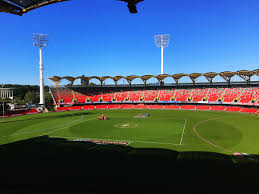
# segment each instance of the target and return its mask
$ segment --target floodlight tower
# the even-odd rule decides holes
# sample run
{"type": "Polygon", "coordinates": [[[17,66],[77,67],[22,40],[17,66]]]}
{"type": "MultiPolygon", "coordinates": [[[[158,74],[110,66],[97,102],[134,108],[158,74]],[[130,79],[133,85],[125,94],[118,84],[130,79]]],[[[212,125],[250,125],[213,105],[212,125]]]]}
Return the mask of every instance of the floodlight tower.
{"type": "Polygon", "coordinates": [[[166,35],[155,35],[155,43],[157,47],[161,47],[161,75],[164,74],[164,47],[168,47],[169,43],[170,35],[168,34],[164,34],[166,35]]]}
{"type": "Polygon", "coordinates": [[[48,40],[48,36],[49,35],[45,34],[34,33],[33,36],[33,44],[34,46],[38,46],[39,48],[40,59],[39,63],[40,75],[40,100],[39,104],[43,106],[44,106],[45,102],[44,89],[44,82],[43,69],[42,52],[42,48],[47,46],[48,40]]]}

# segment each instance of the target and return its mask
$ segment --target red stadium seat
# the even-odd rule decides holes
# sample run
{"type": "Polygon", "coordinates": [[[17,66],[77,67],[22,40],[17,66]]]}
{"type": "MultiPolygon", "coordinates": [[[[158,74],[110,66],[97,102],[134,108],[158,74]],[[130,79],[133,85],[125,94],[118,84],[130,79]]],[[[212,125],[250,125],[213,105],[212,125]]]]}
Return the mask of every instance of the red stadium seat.
{"type": "Polygon", "coordinates": [[[226,106],[212,106],[210,109],[210,110],[223,111],[226,109],[226,106]]]}
{"type": "Polygon", "coordinates": [[[180,109],[187,110],[191,110],[195,109],[196,105],[181,105],[180,109]]]}
{"type": "Polygon", "coordinates": [[[108,109],[119,109],[120,107],[120,105],[118,104],[108,104],[108,109]]]}
{"type": "Polygon", "coordinates": [[[105,104],[99,104],[101,105],[96,105],[95,108],[98,109],[107,109],[107,105],[105,104]]]}
{"type": "Polygon", "coordinates": [[[191,95],[192,99],[192,101],[196,102],[198,101],[202,101],[204,97],[207,97],[207,94],[209,90],[208,88],[204,89],[192,89],[191,95]]]}
{"type": "Polygon", "coordinates": [[[69,107],[57,107],[57,110],[60,111],[69,111],[70,110],[69,107]]]}
{"type": "Polygon", "coordinates": [[[161,101],[171,101],[172,96],[173,98],[174,92],[173,90],[172,90],[160,90],[159,99],[161,101]]]}
{"type": "Polygon", "coordinates": [[[115,93],[113,92],[108,92],[110,93],[102,94],[103,101],[113,101],[111,100],[115,97],[115,93]]]}
{"type": "Polygon", "coordinates": [[[71,109],[69,110],[82,110],[82,106],[73,106],[69,108],[71,109]]]}
{"type": "Polygon", "coordinates": [[[143,104],[137,104],[132,106],[134,107],[132,108],[137,109],[146,109],[147,107],[147,105],[143,104]]]}
{"type": "Polygon", "coordinates": [[[163,109],[165,107],[162,105],[149,105],[149,109],[163,109]]]}
{"type": "Polygon", "coordinates": [[[133,105],[131,104],[123,104],[119,107],[122,109],[132,109],[133,107],[133,105]]]}
{"type": "Polygon", "coordinates": [[[196,108],[196,110],[208,110],[212,107],[209,105],[197,105],[196,108]]]}
{"type": "Polygon", "coordinates": [[[179,89],[173,89],[141,90],[134,90],[118,91],[114,88],[105,87],[101,88],[95,87],[64,87],[50,88],[53,99],[58,105],[60,101],[66,104],[82,104],[89,101],[98,102],[101,100],[105,102],[115,101],[120,102],[124,102],[126,98],[130,101],[138,101],[153,102],[154,100],[158,101],[158,104],[148,105],[139,104],[135,105],[129,104],[124,104],[120,105],[116,104],[84,105],[82,106],[62,107],[57,108],[58,111],[62,111],[88,109],[119,109],[117,108],[125,109],[129,109],[133,108],[138,109],[143,109],[147,108],[152,109],[173,109],[202,110],[233,111],[237,111],[249,113],[258,113],[259,111],[255,108],[244,108],[237,106],[213,105],[208,105],[200,104],[196,106],[194,105],[182,105],[182,106],[173,104],[171,105],[163,105],[159,104],[159,101],[188,101],[197,102],[202,101],[215,102],[221,99],[222,103],[228,103],[232,104],[237,103],[246,103],[251,105],[259,103],[259,87],[239,87],[205,88],[179,89]]]}
{"type": "Polygon", "coordinates": [[[234,107],[229,106],[231,107],[228,107],[224,110],[227,111],[232,111],[239,112],[242,108],[243,107],[238,107],[232,106],[234,107]]]}
{"type": "Polygon", "coordinates": [[[85,110],[90,110],[95,109],[95,106],[93,105],[84,105],[83,108],[85,110]]]}
{"type": "Polygon", "coordinates": [[[140,101],[140,98],[144,96],[143,95],[144,92],[140,90],[136,90],[138,91],[129,91],[128,93],[129,101],[140,101]]]}
{"type": "Polygon", "coordinates": [[[124,92],[116,92],[115,95],[116,101],[124,101],[127,96],[128,98],[128,91],[124,92]]]}
{"type": "Polygon", "coordinates": [[[188,101],[188,97],[192,96],[191,95],[191,90],[189,89],[179,89],[181,90],[176,90],[176,91],[174,96],[176,97],[176,101],[188,101]]]}
{"type": "Polygon", "coordinates": [[[30,109],[24,112],[24,114],[35,114],[40,112],[36,110],[38,109],[33,108],[31,109],[30,109]]]}
{"type": "Polygon", "coordinates": [[[180,105],[166,105],[165,104],[164,109],[179,109],[180,107],[180,105]]]}
{"type": "Polygon", "coordinates": [[[256,113],[259,109],[255,108],[243,108],[240,112],[254,113],[256,113]]]}
{"type": "Polygon", "coordinates": [[[145,89],[144,93],[143,97],[144,95],[144,100],[147,101],[154,101],[157,96],[158,98],[159,92],[159,90],[146,90],[145,89]]]}

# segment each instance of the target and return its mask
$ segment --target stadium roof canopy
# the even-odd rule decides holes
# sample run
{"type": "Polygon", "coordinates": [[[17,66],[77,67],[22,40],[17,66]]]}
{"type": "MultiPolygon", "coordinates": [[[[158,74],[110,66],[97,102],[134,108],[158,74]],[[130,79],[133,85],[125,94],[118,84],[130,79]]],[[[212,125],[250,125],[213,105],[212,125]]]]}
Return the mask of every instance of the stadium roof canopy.
{"type": "Polygon", "coordinates": [[[230,84],[231,78],[237,74],[236,72],[226,71],[225,72],[221,72],[220,75],[220,76],[228,82],[228,84],[230,84]]]}
{"type": "Polygon", "coordinates": [[[219,73],[213,72],[207,72],[209,73],[205,73],[204,76],[212,79],[218,75],[219,75],[219,73]]]}
{"type": "Polygon", "coordinates": [[[213,78],[215,78],[218,74],[219,76],[219,73],[213,72],[210,72],[203,74],[210,83],[211,85],[212,83],[213,78]]]}
{"type": "Polygon", "coordinates": [[[202,73],[195,73],[187,74],[181,73],[172,75],[168,74],[156,75],[158,76],[152,75],[147,75],[139,76],[135,75],[127,76],[113,76],[115,77],[109,76],[104,76],[102,77],[94,76],[87,77],[83,76],[75,77],[67,76],[63,77],[55,76],[47,78],[51,80],[56,83],[54,84],[57,85],[62,79],[66,79],[72,83],[69,85],[73,85],[74,81],[78,79],[82,79],[85,80],[87,85],[88,85],[90,80],[92,79],[96,79],[100,81],[101,85],[103,85],[104,81],[107,79],[112,79],[115,83],[117,86],[117,82],[121,79],[126,79],[130,85],[133,80],[139,78],[143,81],[146,86],[146,84],[147,80],[151,78],[156,78],[160,84],[163,84],[163,80],[168,77],[172,77],[175,81],[177,85],[179,80],[180,79],[185,76],[190,78],[193,82],[193,84],[195,84],[195,80],[199,77],[204,75],[211,85],[212,83],[213,78],[217,76],[218,75],[225,79],[226,80],[228,84],[230,84],[231,78],[236,75],[240,76],[243,79],[248,82],[250,82],[250,78],[254,75],[255,75],[259,76],[259,69],[256,70],[252,71],[246,70],[242,70],[235,72],[227,71],[219,73],[214,72],[202,73]]]}
{"type": "Polygon", "coordinates": [[[57,76],[54,76],[47,78],[55,82],[58,82],[64,78],[62,77],[57,76]]]}
{"type": "Polygon", "coordinates": [[[194,84],[195,82],[195,80],[199,77],[203,75],[202,73],[193,73],[188,75],[193,82],[194,84]]]}
{"type": "Polygon", "coordinates": [[[239,70],[241,71],[237,71],[237,75],[246,81],[249,81],[252,76],[256,74],[255,73],[254,71],[244,70],[239,70]]]}
{"type": "MultiPolygon", "coordinates": [[[[68,0],[0,0],[0,12],[2,12],[14,14],[22,16],[24,13],[28,13],[27,12],[40,7],[51,4],[66,1],[70,1],[68,0]]],[[[130,13],[137,13],[137,9],[136,5],[140,2],[145,1],[143,0],[119,0],[117,1],[122,1],[127,2],[130,13]]],[[[94,1],[96,0],[92,0],[94,1]]]]}
{"type": "Polygon", "coordinates": [[[143,75],[145,76],[141,76],[141,78],[145,83],[148,79],[152,78],[156,77],[155,78],[157,77],[153,75],[143,75]]]}
{"type": "Polygon", "coordinates": [[[75,80],[78,79],[83,79],[81,80],[89,81],[89,77],[81,76],[77,77],[76,76],[75,80]]]}
{"type": "Polygon", "coordinates": [[[166,74],[161,74],[163,75],[159,75],[155,77],[160,81],[164,81],[163,80],[168,77],[172,77],[172,75],[166,74]]]}
{"type": "Polygon", "coordinates": [[[172,75],[172,77],[176,80],[178,80],[185,76],[188,76],[188,74],[180,73],[178,74],[172,75]]]}
{"type": "Polygon", "coordinates": [[[126,78],[123,76],[115,76],[114,78],[113,76],[113,80],[115,81],[116,84],[118,80],[119,81],[121,79],[126,78]]]}
{"type": "Polygon", "coordinates": [[[69,1],[67,0],[0,0],[0,12],[12,13],[13,14],[20,15],[20,16],[29,11],[43,6],[47,5],[64,1],[69,1]]]}
{"type": "Polygon", "coordinates": [[[139,78],[141,77],[134,75],[130,75],[132,76],[128,76],[124,78],[128,81],[129,81],[129,83],[135,79],[139,78]]]}
{"type": "Polygon", "coordinates": [[[259,69],[255,70],[253,72],[257,75],[259,76],[259,69]]]}

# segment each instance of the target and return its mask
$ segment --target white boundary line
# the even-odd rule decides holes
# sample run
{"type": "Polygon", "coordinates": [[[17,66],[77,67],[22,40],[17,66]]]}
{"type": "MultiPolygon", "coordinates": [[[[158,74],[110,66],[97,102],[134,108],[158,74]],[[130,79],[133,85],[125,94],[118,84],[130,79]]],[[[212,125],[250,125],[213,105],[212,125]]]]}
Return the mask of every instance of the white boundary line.
{"type": "MultiPolygon", "coordinates": [[[[76,124],[77,124],[89,121],[89,120],[93,120],[95,118],[91,118],[86,120],[82,122],[76,123],[77,122],[82,120],[83,119],[83,115],[80,115],[82,116],[78,119],[68,123],[61,125],[49,128],[41,129],[35,131],[12,134],[7,136],[0,136],[3,138],[17,136],[23,135],[36,133],[42,131],[54,129],[56,129],[57,130],[50,131],[46,133],[42,134],[45,135],[55,132],[59,131],[67,127],[72,126],[76,124]]],[[[156,142],[150,141],[132,140],[119,140],[109,139],[91,138],[96,140],[119,141],[125,141],[130,143],[128,144],[136,142],[137,143],[155,144],[166,145],[173,145],[178,146],[182,145],[182,141],[184,133],[184,132],[186,125],[187,121],[185,118],[185,123],[183,129],[183,131],[181,137],[180,142],[181,143],[177,144],[166,142],[156,142]]],[[[57,136],[53,136],[51,137],[68,138],[79,138],[81,137],[73,137],[57,136]]],[[[81,138],[83,139],[92,139],[90,138],[81,138]]],[[[173,119],[177,119],[175,118],[170,118],[173,119]]]]}
{"type": "Polygon", "coordinates": [[[83,114],[80,118],[71,122],[57,126],[49,128],[41,129],[28,132],[17,133],[6,136],[1,136],[0,139],[1,137],[3,138],[17,136],[22,135],[31,134],[43,131],[50,130],[58,128],[57,130],[51,131],[47,133],[44,134],[46,134],[56,131],[60,129],[59,127],[63,127],[63,128],[67,126],[75,123],[83,119],[83,114]]]}
{"type": "MultiPolygon", "coordinates": [[[[94,137],[95,138],[81,137],[73,137],[57,136],[51,136],[54,137],[60,138],[75,139],[79,139],[92,140],[111,141],[128,142],[129,144],[132,143],[140,143],[153,144],[168,145],[172,145],[179,146],[183,145],[182,142],[184,134],[185,129],[186,127],[187,119],[183,119],[185,120],[184,126],[183,128],[181,137],[180,142],[181,143],[177,144],[166,142],[157,142],[149,141],[133,140],[125,140],[109,139],[96,138],[94,137]]],[[[62,129],[63,128],[59,129],[58,129],[54,131],[48,132],[50,133],[55,132],[62,129]]],[[[87,122],[86,121],[94,119],[95,118],[90,118],[92,119],[89,119],[83,122],[87,122]]],[[[177,120],[177,118],[169,118],[172,119],[177,120]]]]}
{"type": "Polygon", "coordinates": [[[223,147],[211,142],[212,141],[209,141],[203,137],[197,132],[197,128],[200,124],[210,121],[214,120],[218,120],[228,118],[239,117],[241,116],[232,116],[228,117],[224,117],[212,118],[204,120],[198,122],[193,126],[193,130],[198,137],[207,143],[217,148],[225,151],[231,153],[233,153],[233,151],[229,150],[224,147],[223,147]]]}
{"type": "Polygon", "coordinates": [[[95,118],[91,118],[86,120],[85,120],[82,122],[77,123],[67,126],[61,128],[55,129],[57,130],[50,131],[44,134],[44,135],[48,135],[47,134],[59,131],[67,127],[70,127],[76,124],[78,124],[86,122],[90,120],[96,119],[95,118]]]}
{"type": "Polygon", "coordinates": [[[134,140],[130,142],[142,143],[153,144],[169,145],[174,145],[179,146],[179,144],[176,144],[164,142],[165,143],[161,142],[157,142],[145,141],[136,141],[134,140]]]}
{"type": "Polygon", "coordinates": [[[186,127],[187,119],[185,119],[185,123],[183,128],[181,137],[179,145],[182,145],[183,135],[184,137],[184,132],[186,127]]]}

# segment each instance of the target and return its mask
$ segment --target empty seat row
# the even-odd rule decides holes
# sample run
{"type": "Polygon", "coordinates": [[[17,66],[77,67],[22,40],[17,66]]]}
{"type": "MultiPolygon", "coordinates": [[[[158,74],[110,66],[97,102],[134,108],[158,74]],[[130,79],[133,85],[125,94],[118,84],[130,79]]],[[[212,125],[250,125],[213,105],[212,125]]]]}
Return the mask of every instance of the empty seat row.
{"type": "Polygon", "coordinates": [[[62,107],[58,107],[57,110],[59,111],[80,110],[102,109],[165,109],[186,110],[205,110],[210,111],[208,110],[215,111],[231,111],[235,112],[254,113],[259,113],[259,109],[257,108],[245,108],[238,106],[232,106],[210,105],[173,105],[175,104],[169,105],[157,105],[137,104],[99,104],[95,105],[88,105],[80,106],[62,107]]]}
{"type": "Polygon", "coordinates": [[[94,102],[105,101],[105,102],[112,101],[118,101],[116,102],[125,101],[191,101],[196,102],[203,101],[214,102],[219,101],[229,103],[233,102],[248,103],[259,103],[259,87],[253,87],[225,88],[211,88],[179,89],[166,89],[154,90],[116,91],[104,91],[100,92],[99,90],[93,91],[89,91],[86,89],[81,88],[81,90],[61,87],[59,88],[51,88],[52,95],[54,100],[57,104],[61,102],[66,104],[67,103],[74,103],[72,102],[82,103],[88,101],[94,102]]]}

